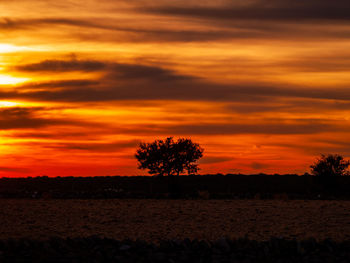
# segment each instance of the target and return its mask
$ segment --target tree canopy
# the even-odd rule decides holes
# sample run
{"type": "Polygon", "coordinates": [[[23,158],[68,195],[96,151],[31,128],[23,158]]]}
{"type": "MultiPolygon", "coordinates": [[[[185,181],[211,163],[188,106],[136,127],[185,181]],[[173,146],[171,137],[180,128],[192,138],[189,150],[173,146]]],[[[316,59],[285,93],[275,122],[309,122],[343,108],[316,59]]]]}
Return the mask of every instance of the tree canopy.
{"type": "Polygon", "coordinates": [[[197,143],[193,143],[190,139],[181,138],[174,142],[173,137],[169,137],[164,140],[156,140],[151,143],[140,143],[139,147],[136,152],[135,156],[138,161],[138,169],[148,169],[150,174],[156,174],[161,176],[166,175],[170,176],[173,175],[178,175],[187,171],[188,174],[195,174],[199,171],[198,165],[194,163],[203,156],[203,149],[197,143]]]}
{"type": "Polygon", "coordinates": [[[350,173],[346,170],[350,165],[350,161],[344,160],[343,156],[336,154],[331,154],[327,155],[321,155],[321,156],[314,164],[310,166],[312,174],[316,175],[317,176],[327,177],[340,176],[349,174],[350,173]]]}

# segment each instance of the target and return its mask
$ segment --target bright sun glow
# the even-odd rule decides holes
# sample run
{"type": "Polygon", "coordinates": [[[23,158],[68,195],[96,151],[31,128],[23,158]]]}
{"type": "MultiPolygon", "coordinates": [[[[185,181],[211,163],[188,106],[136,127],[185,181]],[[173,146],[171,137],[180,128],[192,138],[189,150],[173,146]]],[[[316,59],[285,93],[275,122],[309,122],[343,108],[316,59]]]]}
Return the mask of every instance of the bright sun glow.
{"type": "Polygon", "coordinates": [[[11,107],[19,105],[17,104],[19,103],[8,101],[0,101],[0,107],[11,107]]]}
{"type": "Polygon", "coordinates": [[[0,54],[3,53],[7,53],[14,52],[18,51],[31,50],[30,48],[18,46],[13,45],[9,44],[0,44],[0,54]]]}
{"type": "Polygon", "coordinates": [[[0,75],[0,85],[11,85],[20,83],[28,80],[27,78],[13,77],[14,76],[4,75],[0,75]]]}

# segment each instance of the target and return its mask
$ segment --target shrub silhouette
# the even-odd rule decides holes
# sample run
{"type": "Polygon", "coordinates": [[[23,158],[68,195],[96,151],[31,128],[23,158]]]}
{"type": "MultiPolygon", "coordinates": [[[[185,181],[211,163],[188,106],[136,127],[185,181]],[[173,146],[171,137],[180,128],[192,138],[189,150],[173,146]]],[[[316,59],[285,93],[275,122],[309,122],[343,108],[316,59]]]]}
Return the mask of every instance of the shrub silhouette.
{"type": "Polygon", "coordinates": [[[327,155],[321,155],[321,159],[320,157],[314,164],[310,166],[312,174],[317,176],[324,177],[330,177],[348,175],[347,169],[350,165],[350,161],[348,161],[344,160],[343,156],[336,154],[333,155],[331,154],[327,155]]]}
{"type": "Polygon", "coordinates": [[[164,140],[156,140],[151,143],[140,143],[139,147],[136,152],[135,156],[138,161],[138,169],[148,169],[150,174],[156,174],[161,176],[166,175],[170,176],[173,175],[178,175],[187,171],[188,174],[195,174],[199,170],[198,165],[194,163],[203,156],[203,149],[197,143],[193,143],[190,139],[181,138],[174,142],[173,137],[169,137],[164,140]]]}

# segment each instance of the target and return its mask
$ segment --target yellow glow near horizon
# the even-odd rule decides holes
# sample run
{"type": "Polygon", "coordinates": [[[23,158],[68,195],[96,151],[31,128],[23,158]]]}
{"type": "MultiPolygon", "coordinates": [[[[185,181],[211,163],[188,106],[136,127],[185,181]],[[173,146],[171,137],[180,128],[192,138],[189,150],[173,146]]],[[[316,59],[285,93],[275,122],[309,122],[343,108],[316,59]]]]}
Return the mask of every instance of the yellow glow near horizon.
{"type": "Polygon", "coordinates": [[[0,44],[0,54],[3,53],[8,53],[20,51],[31,50],[33,49],[27,47],[17,46],[10,44],[0,44]]]}
{"type": "Polygon", "coordinates": [[[28,78],[16,77],[12,77],[14,76],[0,74],[0,85],[13,85],[18,84],[24,82],[28,80],[28,78]]]}
{"type": "Polygon", "coordinates": [[[20,103],[15,102],[7,101],[0,101],[0,107],[11,107],[16,106],[20,103]]]}

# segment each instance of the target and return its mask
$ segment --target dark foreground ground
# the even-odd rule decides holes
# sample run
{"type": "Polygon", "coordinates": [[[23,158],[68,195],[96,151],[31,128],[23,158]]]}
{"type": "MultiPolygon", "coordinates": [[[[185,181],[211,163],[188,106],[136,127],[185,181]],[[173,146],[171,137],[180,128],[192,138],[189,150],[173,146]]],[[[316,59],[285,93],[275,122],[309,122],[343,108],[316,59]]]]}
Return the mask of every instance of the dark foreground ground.
{"type": "Polygon", "coordinates": [[[125,262],[166,262],[170,263],[181,262],[243,262],[350,262],[350,201],[291,200],[287,201],[277,200],[164,200],[148,199],[66,200],[0,199],[0,262],[125,262]]]}
{"type": "Polygon", "coordinates": [[[139,241],[120,241],[109,239],[102,239],[94,237],[88,238],[64,239],[55,238],[45,241],[23,240],[12,240],[0,241],[0,262],[8,263],[21,262],[32,262],[69,263],[73,262],[90,263],[101,262],[106,263],[113,262],[130,263],[157,262],[174,263],[179,262],[198,263],[243,263],[258,262],[275,263],[287,262],[291,263],[300,262],[309,263],[330,262],[349,262],[350,256],[350,242],[344,242],[338,243],[328,240],[317,242],[313,239],[301,241],[295,240],[273,239],[261,242],[244,239],[233,240],[225,239],[220,239],[215,242],[210,242],[194,240],[170,241],[164,241],[158,245],[139,241]]]}
{"type": "Polygon", "coordinates": [[[51,237],[87,237],[92,235],[120,240],[127,239],[139,239],[150,242],[157,242],[164,239],[195,239],[213,241],[223,237],[228,237],[232,239],[246,237],[250,239],[261,241],[274,237],[303,240],[311,237],[320,240],[330,238],[336,241],[350,240],[350,201],[320,201],[310,200],[306,201],[296,200],[285,201],[279,200],[166,200],[138,199],[76,200],[53,200],[0,199],[0,239],[17,238],[47,239],[51,237]]]}

